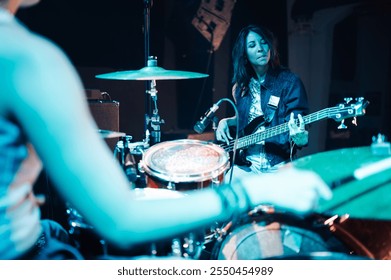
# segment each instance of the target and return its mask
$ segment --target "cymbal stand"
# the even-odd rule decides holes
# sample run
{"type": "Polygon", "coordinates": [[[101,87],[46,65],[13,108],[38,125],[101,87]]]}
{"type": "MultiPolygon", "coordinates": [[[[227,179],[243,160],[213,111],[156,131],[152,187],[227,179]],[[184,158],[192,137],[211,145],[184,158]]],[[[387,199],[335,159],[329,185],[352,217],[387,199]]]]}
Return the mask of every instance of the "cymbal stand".
{"type": "Polygon", "coordinates": [[[144,35],[145,55],[145,65],[147,65],[149,58],[149,48],[150,44],[149,40],[150,26],[150,12],[153,2],[152,0],[144,0],[144,35]]]}
{"type": "MultiPolygon", "coordinates": [[[[150,13],[153,2],[152,0],[143,0],[144,4],[144,24],[143,28],[144,34],[144,45],[145,53],[144,58],[145,62],[145,66],[148,66],[150,57],[149,55],[150,47],[150,13]]],[[[149,129],[151,109],[151,100],[146,95],[145,100],[145,114],[144,123],[145,137],[144,141],[148,143],[150,142],[149,136],[150,137],[151,135],[149,129]]],[[[145,85],[146,89],[146,94],[148,94],[151,90],[152,92],[151,85],[151,81],[146,81],[145,85]]]]}
{"type": "MultiPolygon", "coordinates": [[[[150,95],[151,99],[145,97],[145,112],[146,110],[145,119],[145,141],[149,144],[149,137],[151,137],[151,145],[161,142],[161,134],[160,125],[164,123],[164,119],[163,121],[158,114],[157,99],[156,80],[151,80],[146,83],[146,93],[150,95]],[[152,116],[150,116],[151,110],[152,108],[152,116]],[[150,103],[152,100],[152,104],[150,103]]],[[[157,66],[157,58],[149,55],[150,43],[150,11],[153,4],[153,0],[144,0],[144,34],[145,56],[145,66],[157,66]]]]}
{"type": "MultiPolygon", "coordinates": [[[[150,80],[149,83],[149,89],[147,89],[147,94],[149,94],[151,98],[153,107],[152,115],[151,117],[147,115],[146,116],[146,121],[147,127],[151,127],[151,131],[150,133],[152,145],[160,142],[161,140],[161,135],[160,124],[164,124],[164,120],[160,118],[159,113],[158,115],[157,97],[156,80],[150,80]]],[[[148,66],[157,66],[157,61],[156,57],[151,56],[148,61],[148,66]]]]}

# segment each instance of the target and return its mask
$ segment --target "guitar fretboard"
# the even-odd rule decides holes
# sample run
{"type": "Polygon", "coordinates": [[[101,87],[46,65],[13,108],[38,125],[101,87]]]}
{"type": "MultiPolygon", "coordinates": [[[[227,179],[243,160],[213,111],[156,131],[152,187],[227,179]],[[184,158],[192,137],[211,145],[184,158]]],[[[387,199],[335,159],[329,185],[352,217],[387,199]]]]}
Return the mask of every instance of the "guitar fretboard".
{"type": "MultiPolygon", "coordinates": [[[[272,137],[289,131],[288,123],[284,123],[274,127],[268,128],[262,131],[256,132],[252,134],[239,138],[236,149],[241,149],[260,142],[272,137]]],[[[317,121],[323,119],[328,118],[331,116],[336,116],[338,119],[338,114],[341,114],[341,110],[348,110],[351,108],[347,107],[348,108],[330,107],[332,108],[327,108],[310,114],[303,117],[304,124],[309,124],[317,121]]],[[[231,140],[229,144],[220,144],[221,147],[228,152],[234,151],[234,140],[231,140]]],[[[299,121],[297,118],[295,121],[296,125],[299,125],[299,121]]]]}

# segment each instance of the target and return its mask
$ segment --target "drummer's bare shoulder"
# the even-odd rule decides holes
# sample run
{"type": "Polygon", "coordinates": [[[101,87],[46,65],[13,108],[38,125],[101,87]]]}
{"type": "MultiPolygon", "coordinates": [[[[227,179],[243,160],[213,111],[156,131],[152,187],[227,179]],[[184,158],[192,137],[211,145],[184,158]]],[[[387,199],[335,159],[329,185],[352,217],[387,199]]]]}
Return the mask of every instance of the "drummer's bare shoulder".
{"type": "Polygon", "coordinates": [[[32,34],[25,33],[19,39],[21,43],[12,42],[14,59],[12,75],[13,84],[9,88],[7,107],[15,116],[30,137],[33,144],[42,152],[46,152],[42,139],[52,139],[51,143],[59,146],[55,148],[52,146],[51,154],[67,147],[70,151],[76,147],[70,139],[76,142],[75,136],[81,137],[86,130],[91,131],[94,124],[91,117],[88,113],[88,107],[81,82],[74,67],[61,49],[45,38],[32,34]]]}

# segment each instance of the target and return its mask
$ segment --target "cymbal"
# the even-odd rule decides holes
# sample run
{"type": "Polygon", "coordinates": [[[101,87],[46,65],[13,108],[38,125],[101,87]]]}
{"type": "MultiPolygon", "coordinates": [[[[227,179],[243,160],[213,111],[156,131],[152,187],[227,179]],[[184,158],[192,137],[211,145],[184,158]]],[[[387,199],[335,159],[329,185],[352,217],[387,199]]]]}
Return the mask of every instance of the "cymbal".
{"type": "Polygon", "coordinates": [[[126,133],[113,131],[109,130],[105,130],[99,129],[98,132],[100,133],[101,137],[106,139],[113,138],[121,137],[126,136],[126,133]]]}
{"type": "Polygon", "coordinates": [[[94,77],[101,79],[126,80],[173,80],[188,79],[205,78],[209,76],[208,74],[199,73],[195,72],[183,71],[171,70],[167,70],[161,67],[155,66],[147,66],[138,70],[120,71],[102,74],[97,75],[94,77]]]}
{"type": "Polygon", "coordinates": [[[358,179],[353,179],[352,176],[361,170],[371,168],[379,164],[391,160],[390,155],[386,154],[377,154],[370,146],[361,147],[348,148],[323,152],[303,157],[291,162],[295,167],[315,171],[327,184],[332,185],[336,182],[342,182],[342,184],[334,186],[332,199],[327,201],[321,201],[318,208],[318,212],[333,215],[343,215],[348,214],[351,218],[385,220],[391,220],[391,172],[389,168],[385,169],[377,168],[369,174],[371,175],[358,179]],[[343,179],[349,178],[348,181],[343,179]]]}

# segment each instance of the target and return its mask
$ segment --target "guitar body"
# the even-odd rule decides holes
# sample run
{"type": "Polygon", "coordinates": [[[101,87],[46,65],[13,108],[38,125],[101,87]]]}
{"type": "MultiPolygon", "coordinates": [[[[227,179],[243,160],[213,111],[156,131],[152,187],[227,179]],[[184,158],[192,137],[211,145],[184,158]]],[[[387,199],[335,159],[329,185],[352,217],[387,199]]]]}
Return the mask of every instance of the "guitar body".
{"type": "MultiPolygon", "coordinates": [[[[239,137],[250,135],[257,132],[262,126],[265,126],[266,122],[263,116],[259,116],[253,120],[240,132],[239,133],[239,137]]],[[[246,151],[248,147],[244,148],[238,149],[236,155],[234,164],[241,166],[251,166],[251,162],[246,159],[247,154],[246,151]]],[[[230,133],[233,138],[236,134],[236,131],[235,127],[230,127],[230,133]]],[[[231,151],[230,153],[229,151],[230,159],[234,158],[233,157],[233,151],[231,151]]]]}
{"type": "Polygon", "coordinates": [[[263,116],[259,116],[252,120],[243,130],[240,134],[243,134],[240,136],[245,136],[253,134],[257,132],[262,126],[266,126],[267,123],[266,122],[263,116]]]}
{"type": "MultiPolygon", "coordinates": [[[[237,148],[234,163],[233,160],[233,155],[235,150],[233,149],[225,149],[226,144],[226,143],[221,141],[217,141],[214,143],[224,148],[228,153],[231,166],[233,166],[233,164],[241,166],[251,166],[251,162],[246,159],[246,152],[247,148],[245,149],[238,149],[237,148]]],[[[229,127],[230,135],[235,138],[236,132],[236,127],[229,127]]],[[[244,130],[241,132],[239,132],[239,137],[243,136],[244,130]]]]}

